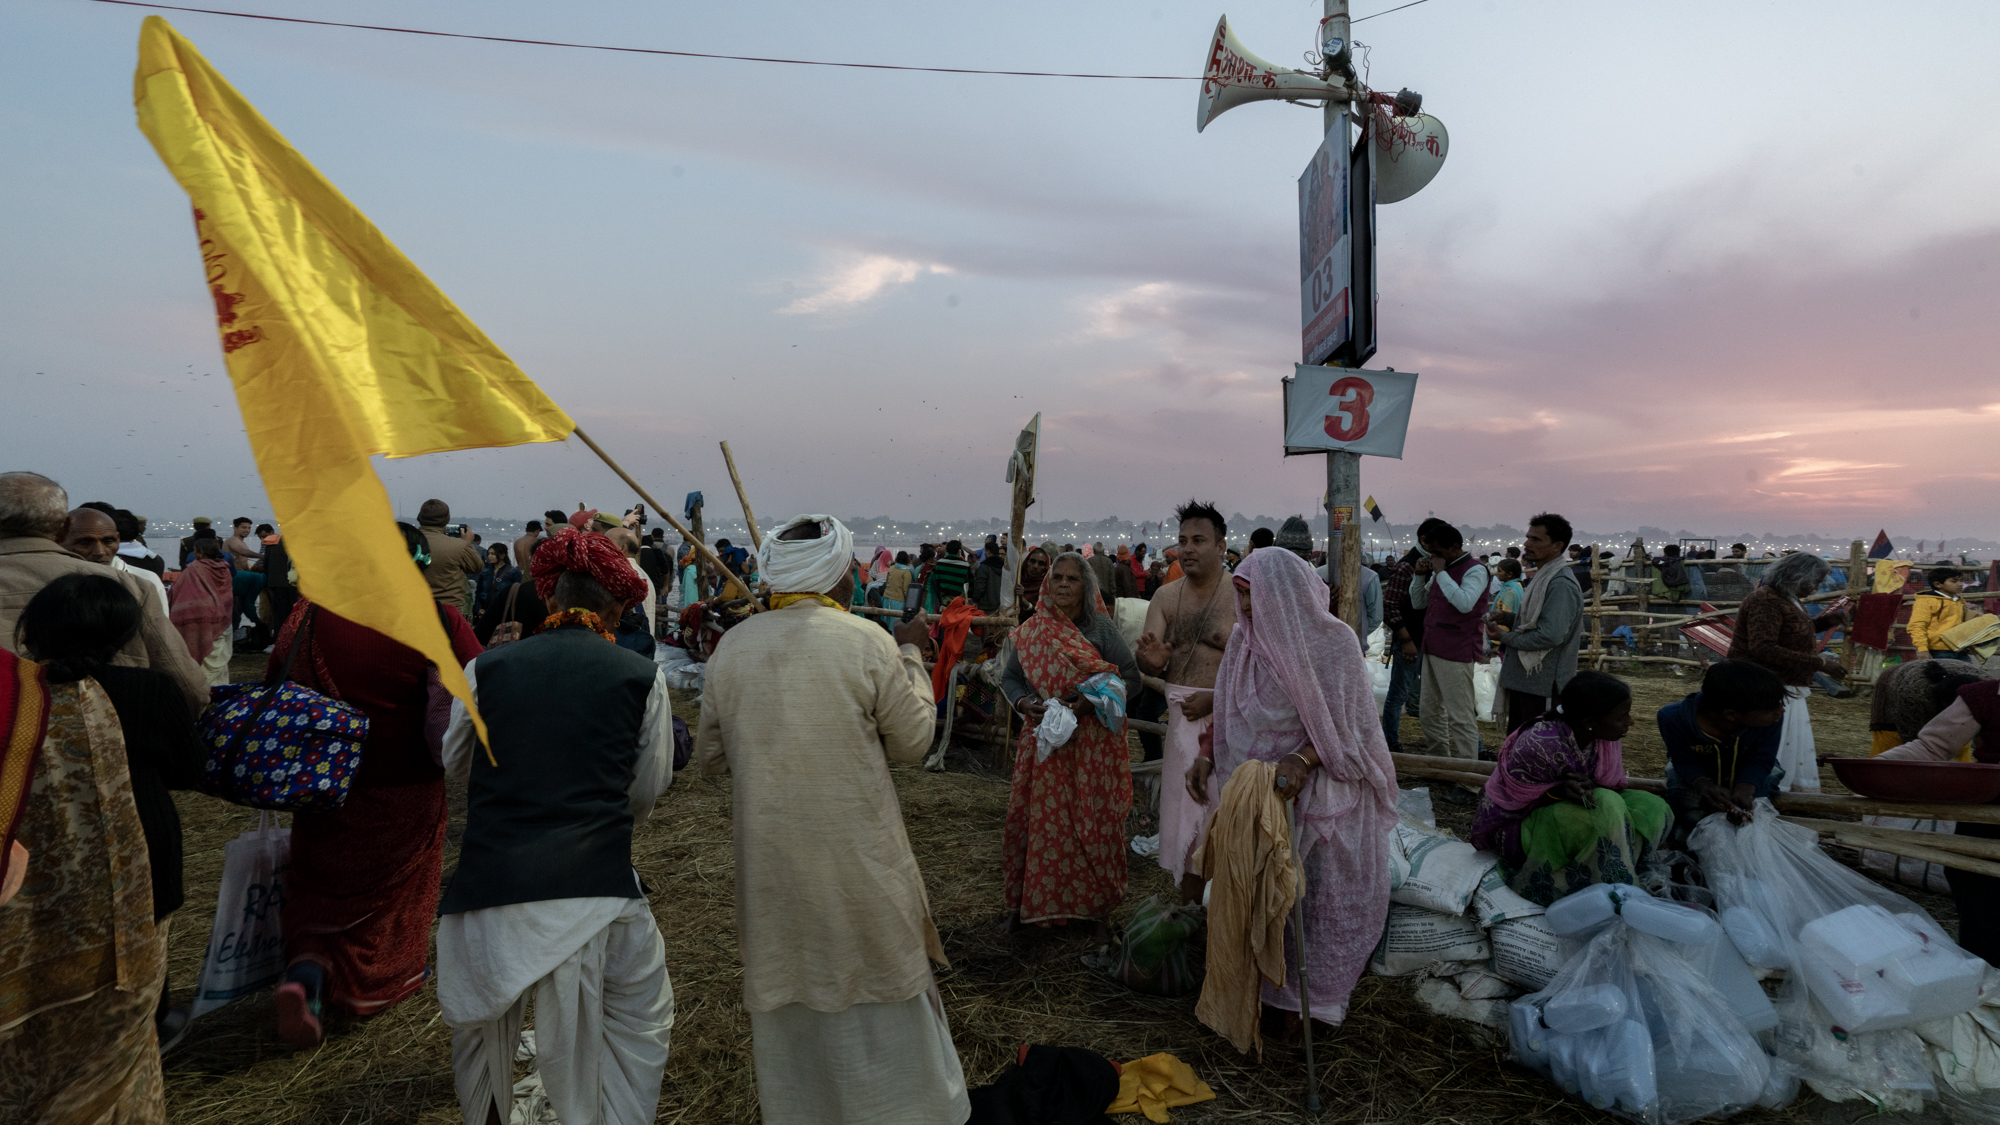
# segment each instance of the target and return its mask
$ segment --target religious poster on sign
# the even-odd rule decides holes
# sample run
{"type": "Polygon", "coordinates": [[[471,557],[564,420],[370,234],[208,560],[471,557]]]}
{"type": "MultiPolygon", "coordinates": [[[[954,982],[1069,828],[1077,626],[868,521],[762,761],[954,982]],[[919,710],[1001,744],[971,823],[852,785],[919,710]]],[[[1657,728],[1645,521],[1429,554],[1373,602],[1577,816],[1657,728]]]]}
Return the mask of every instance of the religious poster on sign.
{"type": "Polygon", "coordinates": [[[1352,251],[1349,192],[1350,161],[1348,117],[1343,113],[1327,134],[1299,181],[1300,247],[1303,363],[1321,364],[1349,341],[1352,323],[1350,280],[1352,251]]]}
{"type": "Polygon", "coordinates": [[[1289,455],[1336,450],[1401,459],[1418,375],[1414,373],[1355,369],[1300,364],[1292,377],[1283,380],[1285,415],[1285,453],[1289,455]]]}

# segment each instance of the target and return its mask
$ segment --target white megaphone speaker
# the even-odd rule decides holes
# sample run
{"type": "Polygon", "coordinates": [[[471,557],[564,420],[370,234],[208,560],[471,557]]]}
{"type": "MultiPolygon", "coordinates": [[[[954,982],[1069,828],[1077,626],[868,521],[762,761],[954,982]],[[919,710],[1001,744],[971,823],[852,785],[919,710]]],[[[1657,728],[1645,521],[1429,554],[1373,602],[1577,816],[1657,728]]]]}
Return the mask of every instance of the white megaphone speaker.
{"type": "Polygon", "coordinates": [[[1212,118],[1231,108],[1251,101],[1318,99],[1346,100],[1351,96],[1347,86],[1310,73],[1276,66],[1249,52],[1233,34],[1224,15],[1218,23],[1204,71],[1197,114],[1197,132],[1202,131],[1212,118]]]}

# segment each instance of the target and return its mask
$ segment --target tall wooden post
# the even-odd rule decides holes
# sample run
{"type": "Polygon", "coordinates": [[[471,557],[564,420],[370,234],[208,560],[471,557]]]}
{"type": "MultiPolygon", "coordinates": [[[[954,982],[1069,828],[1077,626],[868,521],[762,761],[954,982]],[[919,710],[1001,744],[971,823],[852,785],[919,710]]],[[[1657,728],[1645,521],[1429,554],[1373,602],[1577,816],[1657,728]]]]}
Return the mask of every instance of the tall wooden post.
{"type": "Polygon", "coordinates": [[[1857,671],[1856,650],[1852,615],[1858,613],[1861,597],[1872,590],[1872,584],[1869,580],[1867,563],[1862,540],[1856,539],[1851,542],[1847,571],[1847,585],[1846,594],[1853,603],[1848,624],[1843,630],[1841,657],[1842,664],[1852,673],[1857,671]]]}
{"type": "MultiPolygon", "coordinates": [[[[1639,622],[1650,623],[1650,560],[1646,550],[1643,537],[1635,539],[1631,547],[1628,560],[1636,565],[1638,580],[1635,584],[1637,598],[1636,607],[1639,622]]],[[[1635,645],[1650,631],[1634,628],[1635,645]]],[[[1643,647],[1635,647],[1636,655],[1650,655],[1643,647]]]]}
{"type": "Polygon", "coordinates": [[[1591,650],[1593,657],[1593,669],[1602,672],[1606,663],[1602,641],[1603,633],[1602,622],[1604,587],[1604,573],[1598,546],[1593,544],[1588,547],[1592,590],[1590,607],[1591,619],[1591,650]]]}

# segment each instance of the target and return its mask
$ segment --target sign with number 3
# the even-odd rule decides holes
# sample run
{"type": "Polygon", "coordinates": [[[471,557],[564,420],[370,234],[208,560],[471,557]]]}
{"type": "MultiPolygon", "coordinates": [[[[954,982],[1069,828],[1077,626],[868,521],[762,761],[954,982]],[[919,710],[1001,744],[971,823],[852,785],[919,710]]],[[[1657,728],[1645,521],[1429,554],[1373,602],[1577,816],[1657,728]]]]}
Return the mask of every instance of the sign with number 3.
{"type": "Polygon", "coordinates": [[[1289,455],[1336,450],[1401,459],[1417,378],[1416,373],[1297,365],[1294,376],[1284,380],[1285,424],[1285,453],[1289,455]]]}

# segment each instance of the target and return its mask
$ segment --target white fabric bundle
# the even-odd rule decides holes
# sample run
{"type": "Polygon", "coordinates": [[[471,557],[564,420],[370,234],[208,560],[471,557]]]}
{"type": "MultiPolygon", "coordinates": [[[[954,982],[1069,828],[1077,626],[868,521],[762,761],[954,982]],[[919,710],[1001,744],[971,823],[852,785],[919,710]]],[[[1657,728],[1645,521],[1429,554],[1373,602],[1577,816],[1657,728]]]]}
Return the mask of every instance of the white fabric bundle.
{"type": "Polygon", "coordinates": [[[829,515],[799,515],[765,538],[758,554],[760,574],[773,591],[780,593],[823,593],[834,587],[853,566],[853,535],[840,521],[829,515]],[[784,532],[806,524],[825,524],[825,532],[818,538],[786,541],[781,538],[784,532]]]}

